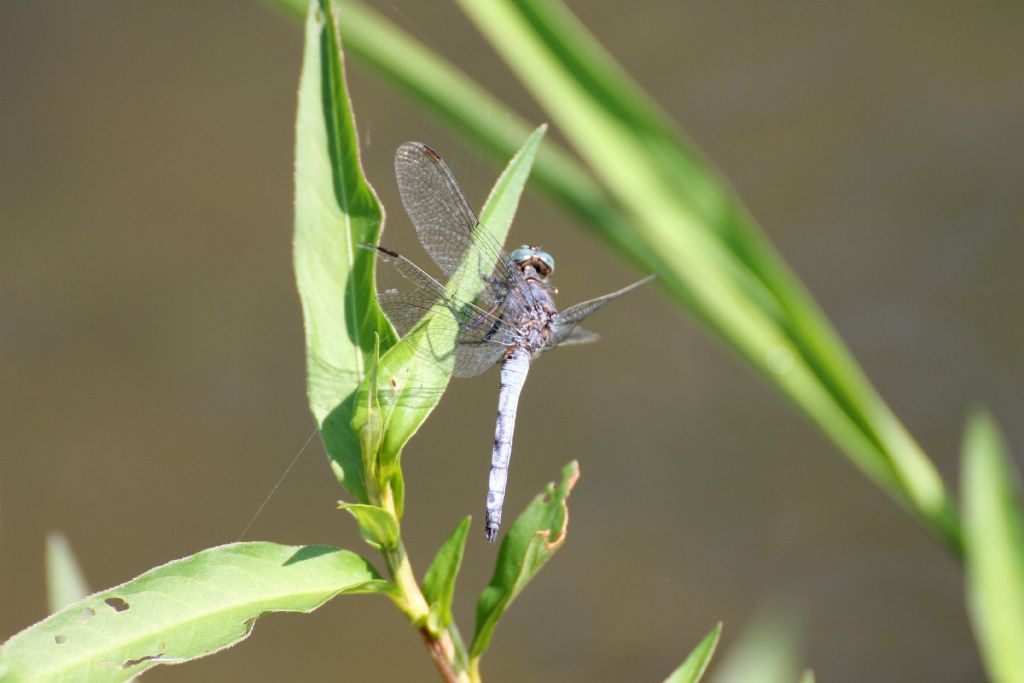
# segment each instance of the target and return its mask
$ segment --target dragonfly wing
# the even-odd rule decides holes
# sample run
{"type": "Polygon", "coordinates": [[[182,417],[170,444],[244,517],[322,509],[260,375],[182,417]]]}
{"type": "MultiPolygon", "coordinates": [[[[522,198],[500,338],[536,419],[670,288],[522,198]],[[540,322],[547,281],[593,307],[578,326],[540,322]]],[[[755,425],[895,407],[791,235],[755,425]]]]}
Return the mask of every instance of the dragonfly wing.
{"type": "Polygon", "coordinates": [[[480,374],[499,361],[517,335],[505,322],[531,306],[533,298],[520,270],[512,264],[506,251],[480,223],[446,164],[434,150],[421,142],[406,142],[398,148],[395,158],[396,177],[403,204],[416,230],[420,243],[445,275],[451,277],[463,263],[486,283],[473,304],[455,297],[435,279],[403,257],[383,247],[377,247],[382,259],[393,263],[402,275],[414,282],[417,291],[411,294],[388,292],[378,295],[381,306],[403,337],[428,310],[444,307],[459,327],[455,350],[454,374],[462,378],[480,374]]]}
{"type": "MultiPolygon", "coordinates": [[[[455,350],[453,374],[461,378],[472,377],[483,373],[499,362],[507,349],[507,345],[500,340],[505,337],[504,330],[497,332],[494,339],[484,337],[472,329],[473,321],[468,324],[463,323],[458,325],[460,331],[457,338],[455,350]]],[[[455,320],[451,310],[438,299],[427,301],[418,296],[392,290],[378,294],[378,302],[400,336],[404,337],[411,332],[419,321],[428,311],[437,310],[454,324],[460,322],[455,320]]],[[[481,325],[489,324],[485,318],[474,321],[481,325]]]]}
{"type": "Polygon", "coordinates": [[[481,275],[495,274],[501,278],[509,277],[507,255],[498,243],[483,230],[476,215],[472,210],[453,175],[439,155],[425,144],[418,142],[406,142],[398,148],[395,158],[396,177],[403,205],[414,225],[421,244],[445,275],[451,277],[467,253],[477,262],[470,264],[481,275]]]}
{"type": "Polygon", "coordinates": [[[600,339],[600,335],[577,325],[569,327],[559,327],[555,329],[545,346],[544,350],[549,350],[557,346],[565,346],[595,342],[600,339]]]}
{"type": "Polygon", "coordinates": [[[378,303],[398,333],[400,337],[404,337],[411,331],[427,312],[436,308],[444,308],[440,299],[428,300],[418,294],[408,294],[394,290],[390,290],[377,294],[378,303]]]}
{"type": "Polygon", "coordinates": [[[390,264],[405,278],[413,282],[416,287],[415,292],[406,296],[422,299],[429,309],[435,302],[444,301],[452,298],[443,285],[407,258],[386,247],[379,245],[364,244],[363,247],[376,250],[380,259],[390,264]]]}
{"type": "Polygon", "coordinates": [[[491,330],[494,335],[508,336],[510,331],[505,323],[493,314],[451,293],[435,279],[405,257],[385,247],[378,245],[362,245],[376,250],[380,259],[394,266],[402,276],[414,283],[416,287],[414,291],[407,293],[391,290],[378,294],[378,301],[400,334],[408,332],[423,315],[434,308],[443,308],[460,328],[466,328],[466,333],[471,335],[472,331],[491,330]]]}
{"type": "Polygon", "coordinates": [[[391,264],[405,277],[415,283],[416,288],[413,292],[387,291],[378,294],[378,303],[401,336],[406,336],[429,311],[437,311],[441,317],[436,324],[447,325],[457,332],[455,353],[454,374],[460,377],[470,377],[484,372],[499,360],[515,335],[505,323],[490,312],[454,296],[432,277],[403,256],[385,247],[375,246],[381,259],[391,264]]]}
{"type": "Polygon", "coordinates": [[[487,340],[487,341],[472,342],[460,340],[456,347],[454,368],[453,372],[454,376],[462,378],[472,377],[481,374],[491,368],[501,360],[507,350],[506,345],[487,340]]]}
{"type": "MultiPolygon", "coordinates": [[[[493,305],[486,311],[480,309],[471,320],[463,321],[456,343],[454,368],[453,373],[456,377],[465,378],[481,374],[500,361],[508,349],[516,340],[517,334],[510,326],[496,316],[498,309],[508,311],[506,307],[493,305]]],[[[483,296],[477,301],[492,300],[492,297],[483,296]]]]}
{"type": "Polygon", "coordinates": [[[656,276],[652,275],[614,292],[572,306],[557,314],[551,324],[551,334],[545,346],[548,349],[560,344],[573,343],[583,343],[594,340],[586,336],[594,334],[581,330],[574,339],[578,324],[588,316],[611,301],[651,281],[656,276]]]}

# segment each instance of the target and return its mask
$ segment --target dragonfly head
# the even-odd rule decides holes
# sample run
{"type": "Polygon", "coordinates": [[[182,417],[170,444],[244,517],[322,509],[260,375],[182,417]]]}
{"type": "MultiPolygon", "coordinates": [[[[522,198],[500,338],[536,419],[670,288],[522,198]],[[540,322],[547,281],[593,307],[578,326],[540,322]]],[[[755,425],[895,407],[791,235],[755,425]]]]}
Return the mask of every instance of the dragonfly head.
{"type": "Polygon", "coordinates": [[[529,266],[533,267],[541,278],[545,279],[553,272],[555,265],[553,257],[538,246],[530,245],[523,245],[513,251],[510,255],[510,261],[522,270],[529,266]]]}

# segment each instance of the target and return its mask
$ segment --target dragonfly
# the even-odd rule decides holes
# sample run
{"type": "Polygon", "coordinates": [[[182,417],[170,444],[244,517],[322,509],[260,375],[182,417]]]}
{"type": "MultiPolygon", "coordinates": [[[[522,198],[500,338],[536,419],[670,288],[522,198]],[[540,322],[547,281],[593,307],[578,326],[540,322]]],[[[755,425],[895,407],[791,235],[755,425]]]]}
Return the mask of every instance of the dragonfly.
{"type": "Polygon", "coordinates": [[[435,312],[456,328],[453,375],[464,378],[479,375],[495,365],[501,364],[498,409],[486,500],[486,539],[493,544],[500,529],[518,403],[531,363],[543,352],[558,347],[595,341],[599,337],[578,324],[600,307],[650,281],[653,275],[619,290],[558,311],[552,298],[558,291],[548,280],[556,265],[552,256],[537,245],[524,245],[508,253],[480,222],[441,155],[421,142],[405,142],[396,150],[395,169],[401,200],[423,247],[447,279],[459,269],[483,280],[479,295],[474,301],[466,301],[406,257],[381,244],[365,245],[377,251],[378,259],[391,265],[413,285],[411,291],[390,290],[378,293],[378,303],[399,334],[405,337],[427,313],[435,312]]]}

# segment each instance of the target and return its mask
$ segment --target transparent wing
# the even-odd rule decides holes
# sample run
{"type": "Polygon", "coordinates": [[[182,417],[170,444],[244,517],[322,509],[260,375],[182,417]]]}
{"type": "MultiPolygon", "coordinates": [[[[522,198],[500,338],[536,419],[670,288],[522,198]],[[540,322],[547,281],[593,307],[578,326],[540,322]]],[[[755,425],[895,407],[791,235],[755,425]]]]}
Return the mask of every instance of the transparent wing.
{"type": "Polygon", "coordinates": [[[456,345],[453,375],[462,378],[472,377],[481,374],[491,368],[501,360],[508,348],[504,345],[488,341],[473,342],[461,341],[456,345]]]}
{"type": "Polygon", "coordinates": [[[377,247],[382,259],[390,262],[417,287],[412,293],[386,292],[378,296],[381,306],[400,334],[406,335],[429,310],[440,310],[444,319],[459,328],[456,340],[454,375],[467,377],[482,373],[497,362],[515,337],[514,331],[502,321],[526,307],[531,299],[521,272],[511,264],[508,254],[480,223],[446,164],[436,152],[421,142],[407,142],[398,148],[395,158],[395,171],[402,202],[416,230],[419,241],[446,277],[451,277],[463,261],[484,280],[485,286],[474,303],[459,299],[428,274],[405,258],[385,248],[377,247]]]}
{"type": "Polygon", "coordinates": [[[596,342],[600,339],[600,335],[577,325],[567,328],[560,328],[556,330],[555,334],[550,337],[544,348],[545,351],[552,348],[596,342]],[[558,337],[556,341],[552,342],[552,338],[558,337]],[[563,332],[564,329],[568,329],[567,333],[563,332]]]}
{"type": "Polygon", "coordinates": [[[407,336],[426,313],[436,311],[439,315],[436,325],[448,325],[456,335],[454,374],[459,377],[470,377],[484,372],[499,360],[513,339],[514,331],[491,311],[485,310],[450,293],[435,279],[403,256],[383,247],[373,245],[382,260],[391,264],[406,278],[414,283],[415,289],[409,293],[391,290],[378,294],[378,303],[401,336],[407,336]]]}
{"type": "Polygon", "coordinates": [[[560,344],[581,343],[592,341],[596,338],[594,334],[577,327],[580,322],[595,311],[615,299],[653,280],[656,276],[652,275],[614,292],[572,306],[556,314],[551,324],[551,333],[545,346],[546,350],[560,344]],[[593,339],[587,336],[593,335],[593,339]]]}
{"type": "MultiPolygon", "coordinates": [[[[505,352],[508,345],[499,340],[503,334],[496,334],[494,339],[486,338],[485,326],[494,324],[487,317],[480,316],[464,325],[460,324],[456,342],[453,375],[464,378],[478,375],[488,370],[499,361],[505,352]]],[[[426,312],[437,309],[442,315],[451,316],[453,312],[438,299],[431,302],[418,295],[392,291],[378,293],[378,301],[387,316],[401,336],[407,336],[426,312]]],[[[459,316],[465,321],[467,316],[459,316]]]]}
{"type": "Polygon", "coordinates": [[[481,296],[480,305],[489,309],[495,300],[501,301],[508,298],[524,301],[525,281],[517,268],[511,266],[507,252],[483,227],[468,203],[452,173],[437,152],[421,142],[406,142],[398,148],[395,158],[396,178],[404,207],[414,225],[421,244],[446,277],[451,277],[464,257],[473,269],[491,285],[481,296]]]}

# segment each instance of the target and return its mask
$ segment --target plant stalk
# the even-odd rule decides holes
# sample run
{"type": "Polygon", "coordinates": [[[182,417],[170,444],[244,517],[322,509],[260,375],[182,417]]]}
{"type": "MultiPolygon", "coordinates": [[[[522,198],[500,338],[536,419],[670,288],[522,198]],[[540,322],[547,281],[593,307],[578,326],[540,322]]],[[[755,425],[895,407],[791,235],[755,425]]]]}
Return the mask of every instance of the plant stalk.
{"type": "MultiPolygon", "coordinates": [[[[448,628],[436,634],[427,626],[430,608],[420,588],[401,540],[395,548],[382,550],[391,577],[398,590],[396,603],[420,632],[430,655],[443,679],[447,683],[471,683],[480,679],[470,676],[458,662],[466,660],[464,654],[460,655],[448,628]]],[[[383,507],[396,514],[391,488],[388,487],[381,503],[383,507]]]]}

